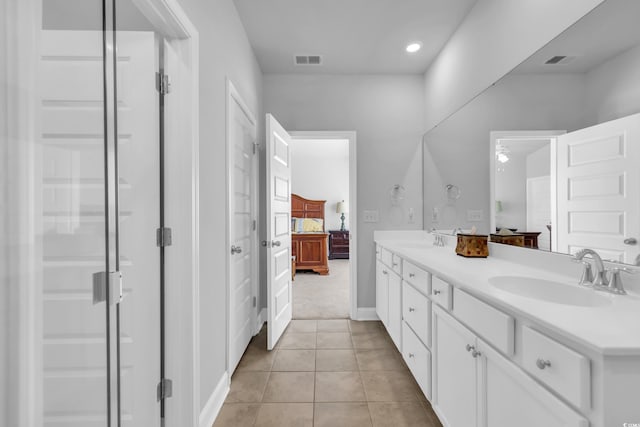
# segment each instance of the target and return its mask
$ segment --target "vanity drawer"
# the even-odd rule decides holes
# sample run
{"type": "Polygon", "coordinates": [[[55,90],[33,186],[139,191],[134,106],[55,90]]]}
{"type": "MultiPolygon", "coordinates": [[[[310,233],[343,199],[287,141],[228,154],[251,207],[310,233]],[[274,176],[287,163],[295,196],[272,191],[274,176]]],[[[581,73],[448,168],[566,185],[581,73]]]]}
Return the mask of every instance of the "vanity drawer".
{"type": "Polygon", "coordinates": [[[393,253],[381,246],[380,251],[380,257],[381,261],[387,266],[391,268],[392,264],[393,253]]]}
{"type": "Polygon", "coordinates": [[[499,310],[458,289],[454,289],[454,295],[455,303],[453,309],[455,316],[472,329],[486,341],[508,356],[513,355],[514,351],[515,329],[515,319],[499,310]]]}
{"type": "Polygon", "coordinates": [[[402,352],[404,360],[412,373],[416,381],[427,398],[431,401],[431,353],[409,327],[406,322],[402,322],[402,352]]]}
{"type": "Polygon", "coordinates": [[[402,264],[403,270],[403,279],[413,285],[417,289],[424,294],[429,295],[430,273],[416,266],[407,260],[403,260],[402,264]]]}
{"type": "Polygon", "coordinates": [[[590,397],[590,386],[591,382],[590,361],[584,356],[548,337],[530,328],[525,326],[522,335],[522,363],[525,370],[557,392],[567,400],[582,409],[587,409],[591,406],[590,397]]]}
{"type": "Polygon", "coordinates": [[[431,303],[427,297],[421,293],[404,280],[403,285],[402,301],[403,311],[403,319],[411,328],[424,344],[429,348],[431,344],[430,336],[431,328],[431,303]]]}
{"type": "Polygon", "coordinates": [[[443,280],[433,274],[432,279],[432,284],[431,299],[439,305],[446,309],[450,311],[452,308],[452,303],[453,297],[452,286],[443,280]]]}
{"type": "Polygon", "coordinates": [[[392,253],[391,263],[390,266],[398,275],[402,276],[402,259],[397,255],[392,253]]]}

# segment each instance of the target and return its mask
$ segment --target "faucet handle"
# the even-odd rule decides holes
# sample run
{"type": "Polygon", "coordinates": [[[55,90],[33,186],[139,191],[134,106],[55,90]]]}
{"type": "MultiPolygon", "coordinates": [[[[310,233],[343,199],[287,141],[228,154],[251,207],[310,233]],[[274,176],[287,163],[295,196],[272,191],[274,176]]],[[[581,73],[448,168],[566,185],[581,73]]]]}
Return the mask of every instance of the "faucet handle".
{"type": "Polygon", "coordinates": [[[594,277],[592,268],[591,264],[587,261],[577,261],[576,259],[576,262],[580,262],[583,266],[582,274],[580,280],[579,279],[579,284],[585,286],[589,286],[593,285],[594,277]]]}
{"type": "Polygon", "coordinates": [[[631,269],[624,267],[614,267],[609,270],[609,280],[608,291],[612,293],[622,295],[626,295],[627,293],[624,288],[622,280],[619,273],[623,272],[629,274],[636,274],[639,272],[637,270],[631,269]]]}

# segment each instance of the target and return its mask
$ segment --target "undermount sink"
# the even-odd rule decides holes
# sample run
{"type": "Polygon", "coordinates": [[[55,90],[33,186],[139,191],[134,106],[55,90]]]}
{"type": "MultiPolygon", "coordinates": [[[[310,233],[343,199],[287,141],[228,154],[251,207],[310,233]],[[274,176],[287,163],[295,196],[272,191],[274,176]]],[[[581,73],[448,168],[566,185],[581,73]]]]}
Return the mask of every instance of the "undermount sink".
{"type": "Polygon", "coordinates": [[[587,307],[597,307],[611,304],[611,300],[604,295],[597,293],[592,289],[579,287],[557,282],[541,279],[519,276],[495,276],[488,279],[490,285],[505,292],[524,297],[552,303],[567,305],[587,307]]]}

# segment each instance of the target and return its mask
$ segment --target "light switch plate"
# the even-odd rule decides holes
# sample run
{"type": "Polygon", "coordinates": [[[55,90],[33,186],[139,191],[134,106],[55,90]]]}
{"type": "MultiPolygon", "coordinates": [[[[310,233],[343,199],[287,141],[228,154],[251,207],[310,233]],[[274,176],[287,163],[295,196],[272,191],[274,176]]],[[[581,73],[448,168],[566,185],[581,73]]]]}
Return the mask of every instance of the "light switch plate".
{"type": "Polygon", "coordinates": [[[478,222],[483,221],[483,210],[467,210],[467,221],[472,222],[478,222]]]}
{"type": "Polygon", "coordinates": [[[376,210],[364,210],[363,213],[363,220],[364,222],[373,223],[377,223],[379,220],[379,212],[376,210]]]}

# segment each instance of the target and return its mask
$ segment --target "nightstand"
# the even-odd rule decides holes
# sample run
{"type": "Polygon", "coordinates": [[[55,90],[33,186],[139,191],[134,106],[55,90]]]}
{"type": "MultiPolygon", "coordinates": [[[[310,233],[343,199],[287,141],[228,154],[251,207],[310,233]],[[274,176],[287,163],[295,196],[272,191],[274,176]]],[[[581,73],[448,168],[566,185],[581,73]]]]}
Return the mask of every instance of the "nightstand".
{"type": "Polygon", "coordinates": [[[349,259],[349,231],[331,230],[329,232],[329,259],[349,259]]]}

